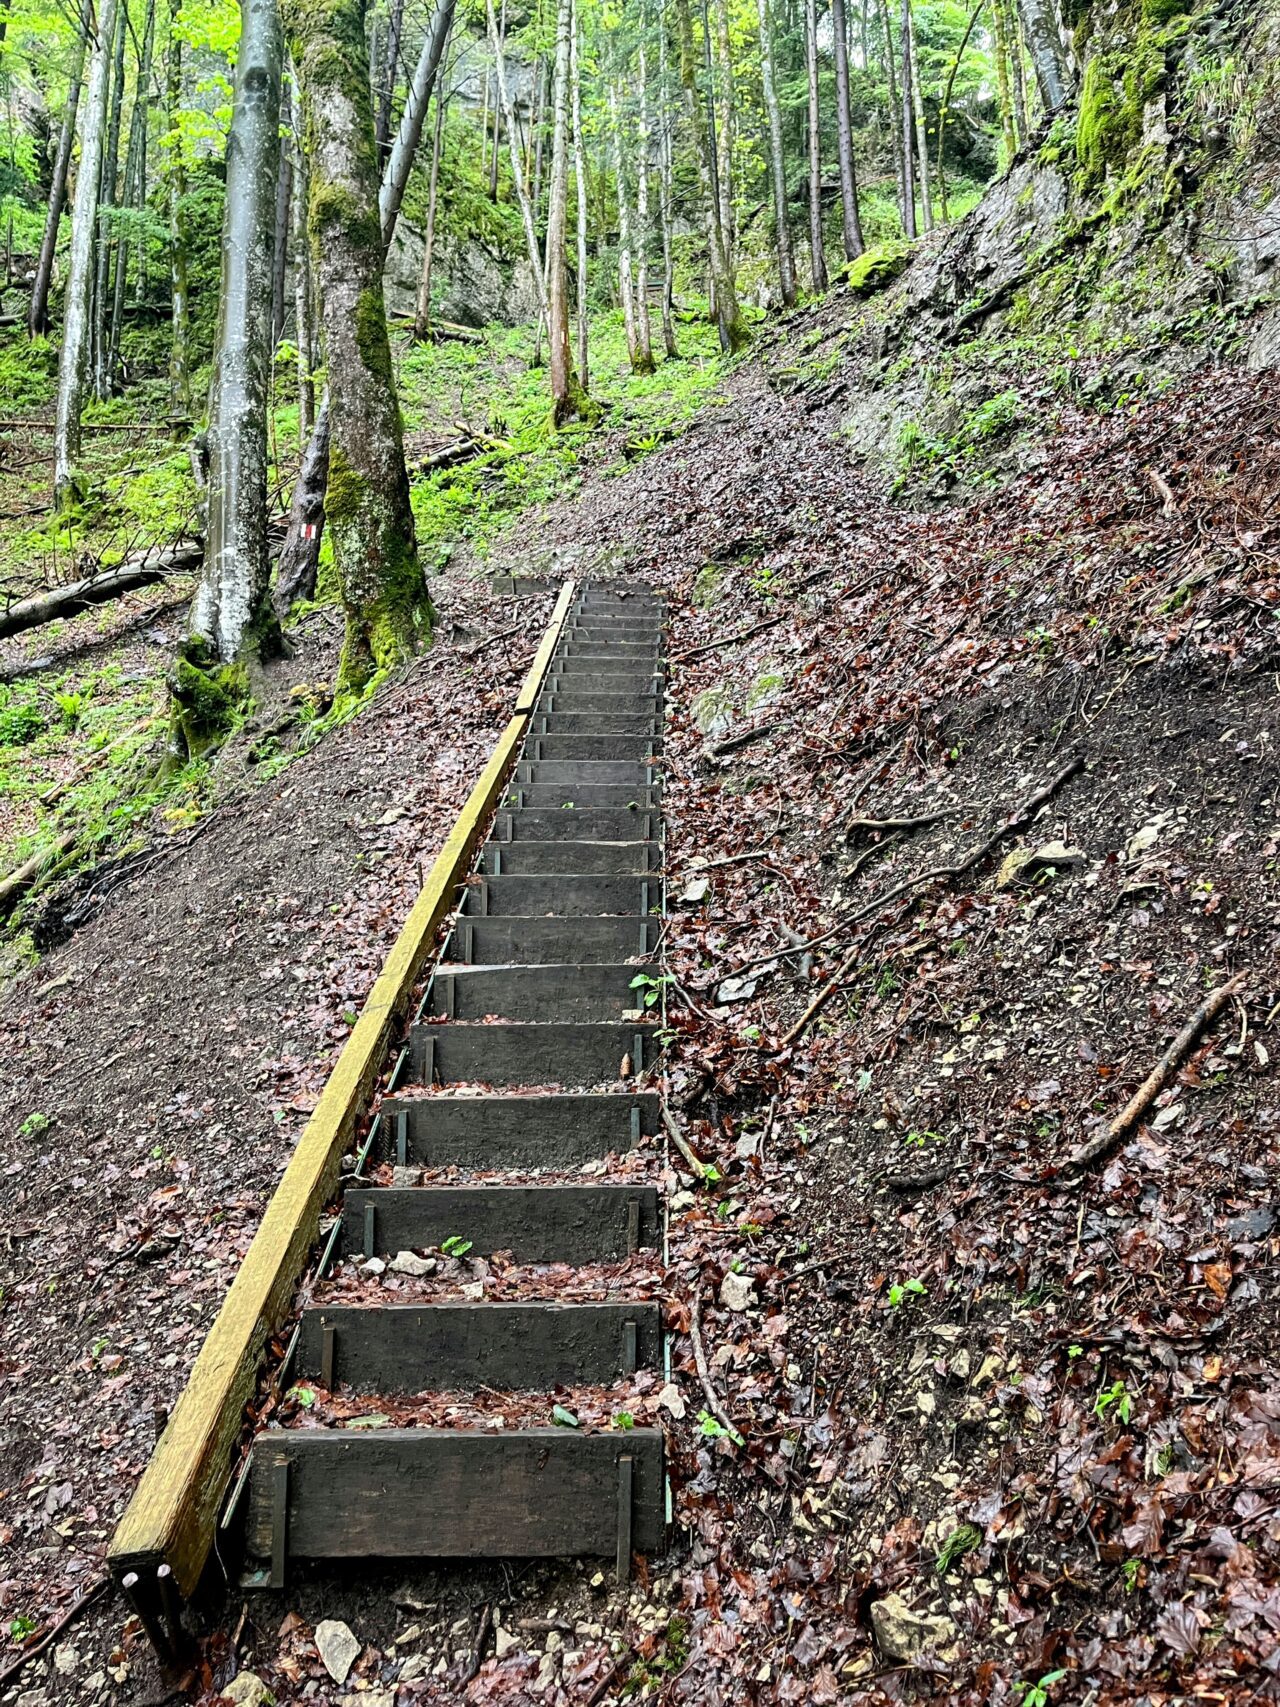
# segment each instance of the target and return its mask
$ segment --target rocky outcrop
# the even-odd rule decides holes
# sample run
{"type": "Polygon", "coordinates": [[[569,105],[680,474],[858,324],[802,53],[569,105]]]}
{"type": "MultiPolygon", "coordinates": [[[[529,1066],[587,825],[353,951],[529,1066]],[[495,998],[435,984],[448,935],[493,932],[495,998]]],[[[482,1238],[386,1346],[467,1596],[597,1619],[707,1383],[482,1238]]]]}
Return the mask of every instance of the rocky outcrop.
{"type": "MultiPolygon", "coordinates": [[[[527,260],[501,255],[475,239],[462,240],[447,235],[437,241],[433,262],[436,310],[440,318],[476,328],[495,323],[513,325],[531,322],[536,313],[537,297],[527,260]]],[[[385,298],[389,314],[414,314],[424,251],[424,233],[401,216],[387,258],[384,280],[385,298]]]]}

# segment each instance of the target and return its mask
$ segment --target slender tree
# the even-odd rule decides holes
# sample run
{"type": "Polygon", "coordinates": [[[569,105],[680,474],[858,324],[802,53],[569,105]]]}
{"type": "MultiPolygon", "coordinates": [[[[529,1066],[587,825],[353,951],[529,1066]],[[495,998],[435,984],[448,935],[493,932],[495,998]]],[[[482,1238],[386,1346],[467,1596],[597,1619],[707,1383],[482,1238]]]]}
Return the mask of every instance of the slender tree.
{"type": "Polygon", "coordinates": [[[589,391],[588,265],[588,203],[586,173],[586,153],[583,129],[577,3],[573,7],[570,72],[572,91],[572,117],[576,202],[577,286],[576,310],[578,341],[577,361],[580,384],[585,392],[589,391]]]}
{"type": "Polygon", "coordinates": [[[1019,146],[1024,146],[1030,135],[1028,98],[1024,48],[1016,0],[998,0],[1005,10],[1005,35],[1008,46],[1014,108],[1019,146]]]}
{"type": "Polygon", "coordinates": [[[796,300],[796,281],[789,221],[781,113],[776,92],[771,25],[767,0],[757,0],[763,93],[768,118],[771,173],[773,188],[777,254],[781,295],[785,306],[794,307],[796,300]]]}
{"type": "Polygon", "coordinates": [[[1015,130],[1010,73],[1010,53],[1006,12],[1004,0],[992,0],[991,7],[993,26],[993,56],[996,70],[998,103],[1002,129],[1006,166],[1017,151],[1018,136],[1015,130]]]}
{"type": "Polygon", "coordinates": [[[443,142],[445,116],[448,101],[446,60],[443,64],[435,104],[435,115],[423,260],[415,309],[414,338],[418,341],[426,341],[430,332],[431,297],[439,191],[439,179],[443,142]]]}
{"type": "MultiPolygon", "coordinates": [[[[617,85],[611,81],[608,90],[610,121],[610,137],[615,179],[619,233],[618,250],[618,282],[629,361],[633,371],[642,371],[637,328],[632,256],[630,209],[623,148],[617,85]]],[[[652,371],[652,357],[648,371],[652,371]]]]}
{"type": "Polygon", "coordinates": [[[703,116],[701,97],[697,86],[690,0],[676,0],[679,37],[680,75],[684,103],[697,154],[708,241],[711,274],[715,292],[715,310],[721,345],[726,352],[735,352],[745,347],[750,336],[741,314],[734,277],[725,252],[717,190],[714,147],[703,116]]]}
{"type": "MultiPolygon", "coordinates": [[[[138,77],[130,123],[122,204],[127,209],[145,208],[145,165],[148,129],[151,63],[154,40],[155,0],[147,0],[143,39],[139,52],[138,77]]],[[[125,296],[132,250],[129,227],[126,223],[118,240],[106,365],[107,391],[114,391],[120,368],[125,296]]],[[[146,246],[139,245],[140,262],[146,246]]]]}
{"type": "Polygon", "coordinates": [[[76,467],[81,449],[81,420],[89,352],[95,226],[97,222],[97,189],[106,126],[109,65],[114,36],[115,0],[101,0],[82,114],[80,162],[75,189],[59,368],[54,447],[54,501],[63,509],[74,496],[80,483],[76,467]]]}
{"type": "Polygon", "coordinates": [[[552,147],[546,247],[549,359],[554,418],[557,426],[583,412],[586,397],[574,366],[570,327],[568,273],[566,257],[570,96],[574,0],[557,0],[554,69],[552,91],[552,147]]]}
{"type": "Polygon", "coordinates": [[[185,419],[191,411],[189,334],[188,243],[185,168],[180,118],[183,98],[182,39],[177,24],[182,0],[170,0],[168,53],[166,66],[167,182],[172,329],[170,365],[170,406],[173,417],[185,419]]]}
{"type": "Polygon", "coordinates": [[[842,211],[842,234],[846,260],[853,260],[862,254],[865,246],[861,226],[853,151],[846,17],[843,0],[833,0],[831,13],[836,79],[836,98],[837,138],[840,172],[842,211]]]}
{"type": "Polygon", "coordinates": [[[883,70],[888,90],[889,127],[898,189],[898,201],[904,232],[907,227],[907,202],[905,168],[902,145],[902,129],[891,19],[888,0],[879,0],[879,12],[884,53],[883,70]]]}
{"type": "MultiPolygon", "coordinates": [[[[271,342],[273,351],[283,336],[286,308],[286,280],[288,261],[288,239],[292,193],[292,150],[283,146],[279,149],[274,217],[274,257],[271,284],[271,342]]],[[[291,128],[291,107],[289,83],[286,78],[282,83],[280,106],[280,125],[283,134],[291,128]]]]}
{"type": "Polygon", "coordinates": [[[312,257],[322,302],[331,422],[327,515],[345,611],[346,631],[339,678],[342,688],[361,691],[375,673],[396,663],[430,635],[433,614],[418,556],[400,419],[382,291],[384,245],[365,27],[366,0],[333,0],[322,8],[310,0],[285,0],[284,15],[301,89],[312,176],[309,211],[312,257]]]}
{"type": "Polygon", "coordinates": [[[901,128],[903,159],[903,207],[904,229],[907,238],[914,240],[917,234],[915,195],[913,100],[912,92],[913,72],[911,49],[910,10],[911,0],[902,0],[900,37],[901,65],[901,106],[899,120],[901,128]]]}
{"type": "Polygon", "coordinates": [[[376,117],[375,134],[380,157],[385,157],[390,148],[390,125],[400,56],[404,14],[404,0],[390,0],[387,48],[376,117]]]}
{"type": "Polygon", "coordinates": [[[95,255],[95,276],[91,314],[90,354],[94,395],[101,401],[109,395],[107,368],[107,309],[113,241],[113,210],[116,204],[125,75],[124,58],[128,19],[127,0],[117,0],[112,72],[110,76],[108,128],[100,167],[95,255]]]}
{"type": "Polygon", "coordinates": [[[63,114],[50,184],[48,209],[36,267],[28,314],[28,330],[33,337],[49,330],[48,303],[62,213],[65,201],[71,157],[75,141],[77,114],[81,93],[86,48],[93,31],[93,0],[82,0],[78,29],[74,41],[69,77],[67,102],[63,114]]]}
{"type": "Polygon", "coordinates": [[[807,86],[808,188],[811,278],[814,292],[824,292],[828,287],[828,276],[825,260],[821,192],[821,115],[819,99],[817,44],[816,0],[805,0],[805,46],[807,86]]]}
{"type": "Polygon", "coordinates": [[[944,143],[951,99],[959,69],[980,16],[986,4],[986,0],[976,0],[948,73],[939,114],[937,153],[937,170],[942,219],[945,223],[949,217],[944,159],[944,143]]]}
{"type": "Polygon", "coordinates": [[[1066,52],[1056,0],[1018,0],[1024,30],[1044,108],[1047,113],[1053,113],[1063,106],[1074,92],[1074,80],[1066,52]]]}
{"type": "Polygon", "coordinates": [[[636,95],[637,101],[636,174],[636,341],[639,363],[637,372],[653,373],[654,365],[649,307],[648,264],[650,241],[649,197],[650,133],[648,103],[648,67],[645,37],[646,22],[642,6],[640,35],[637,51],[636,95]]]}
{"type": "Polygon", "coordinates": [[[231,699],[243,690],[244,678],[223,673],[278,651],[280,634],[269,601],[267,427],[271,367],[270,324],[283,48],[276,0],[245,0],[235,74],[223,229],[220,307],[210,398],[208,440],[208,515],[203,566],[173,681],[176,732],[193,752],[221,733],[231,699]]]}
{"type": "Polygon", "coordinates": [[[659,89],[661,108],[659,139],[659,200],[663,258],[663,278],[661,318],[665,353],[669,360],[679,356],[674,322],[673,188],[672,104],[669,85],[667,54],[667,31],[665,8],[660,0],[658,24],[659,46],[659,89]]]}
{"type": "Polygon", "coordinates": [[[531,201],[523,179],[519,135],[506,78],[502,43],[492,0],[486,0],[487,19],[491,45],[494,54],[496,84],[500,108],[508,139],[514,191],[520,213],[533,286],[536,296],[541,325],[547,322],[547,298],[544,263],[537,237],[531,201]]]}
{"type": "MultiPolygon", "coordinates": [[[[498,194],[499,164],[502,118],[502,107],[495,89],[494,104],[493,144],[489,170],[489,199],[496,203],[498,194]]],[[[507,24],[507,0],[501,0],[501,7],[498,40],[501,47],[505,48],[507,24]]]]}
{"type": "Polygon", "coordinates": [[[309,171],[296,126],[289,139],[294,155],[291,206],[291,231],[294,289],[295,339],[297,358],[300,442],[305,448],[313,431],[316,411],[314,370],[316,363],[314,315],[309,242],[307,230],[307,211],[309,196],[309,171]]]}
{"type": "Polygon", "coordinates": [[[923,229],[926,233],[932,230],[933,222],[931,178],[926,123],[913,8],[910,0],[906,0],[904,12],[909,40],[911,66],[912,106],[918,164],[923,229]]]}
{"type": "Polygon", "coordinates": [[[711,0],[715,19],[714,38],[708,13],[708,0],[702,0],[708,79],[715,111],[715,140],[720,217],[725,260],[730,270],[734,271],[737,240],[735,209],[735,168],[736,106],[729,32],[729,0],[711,0]]]}

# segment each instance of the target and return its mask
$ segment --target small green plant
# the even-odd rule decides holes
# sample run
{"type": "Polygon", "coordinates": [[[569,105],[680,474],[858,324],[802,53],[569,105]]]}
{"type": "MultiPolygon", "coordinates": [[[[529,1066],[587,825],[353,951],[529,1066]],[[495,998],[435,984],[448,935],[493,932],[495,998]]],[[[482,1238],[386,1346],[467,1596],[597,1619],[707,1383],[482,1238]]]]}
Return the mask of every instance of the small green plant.
{"type": "Polygon", "coordinates": [[[49,1116],[40,1112],[32,1112],[22,1123],[19,1129],[20,1136],[30,1138],[41,1136],[50,1129],[52,1122],[49,1116]]]}
{"type": "Polygon", "coordinates": [[[699,1433],[707,1439],[729,1438],[736,1446],[741,1447],[744,1443],[742,1436],[734,1429],[725,1426],[707,1410],[701,1410],[697,1420],[699,1433]]]}
{"type": "Polygon", "coordinates": [[[59,712],[65,729],[74,730],[79,724],[88,703],[88,695],[79,691],[63,692],[55,691],[51,696],[59,712]]]}
{"type": "Polygon", "coordinates": [[[897,1308],[901,1306],[909,1295],[922,1296],[927,1294],[927,1287],[920,1279],[913,1277],[902,1283],[894,1283],[890,1285],[888,1293],[888,1301],[891,1307],[897,1308]]]}
{"type": "Polygon", "coordinates": [[[443,1241],[440,1247],[442,1254],[459,1259],[465,1257],[473,1247],[473,1242],[465,1239],[458,1235],[452,1235],[443,1241]]]}
{"type": "Polygon", "coordinates": [[[626,1411],[620,1411],[613,1416],[612,1425],[615,1429],[624,1431],[633,1429],[635,1425],[633,1415],[626,1411]]]}
{"type": "Polygon", "coordinates": [[[651,1009],[661,1001],[663,989],[674,980],[671,974],[652,975],[645,973],[640,973],[630,981],[629,988],[641,991],[640,1004],[644,1009],[651,1009]]]}
{"type": "Polygon", "coordinates": [[[24,1642],[38,1627],[36,1620],[24,1615],[19,1615],[10,1621],[9,1632],[11,1640],[16,1643],[24,1642]]]}
{"type": "Polygon", "coordinates": [[[293,1400],[301,1409],[308,1409],[313,1408],[316,1402],[316,1394],[314,1389],[306,1385],[296,1385],[288,1390],[286,1398],[293,1400]]]}
{"type": "Polygon", "coordinates": [[[924,1149],[929,1143],[938,1144],[945,1143],[944,1136],[935,1131],[912,1129],[904,1135],[903,1142],[908,1148],[924,1149]]]}
{"type": "Polygon", "coordinates": [[[1139,1585],[1139,1579],[1142,1567],[1142,1561],[1138,1558],[1129,1558],[1122,1562],[1121,1571],[1126,1594],[1133,1594],[1139,1585]]]}
{"type": "Polygon", "coordinates": [[[1132,1401],[1123,1378],[1115,1380],[1111,1387],[1100,1392],[1095,1400],[1094,1413],[1104,1421],[1113,1410],[1123,1424],[1128,1424],[1132,1414],[1132,1401]]]}
{"type": "Polygon", "coordinates": [[[983,1538],[983,1532],[976,1524],[966,1522],[959,1525],[945,1540],[937,1556],[936,1567],[938,1574],[945,1575],[956,1561],[979,1546],[983,1538]]]}
{"type": "Polygon", "coordinates": [[[1014,1684],[1014,1689],[1020,1692],[1021,1707],[1047,1707],[1050,1691],[1066,1674],[1065,1669],[1058,1669],[1043,1675],[1038,1682],[1021,1681],[1014,1684]]]}

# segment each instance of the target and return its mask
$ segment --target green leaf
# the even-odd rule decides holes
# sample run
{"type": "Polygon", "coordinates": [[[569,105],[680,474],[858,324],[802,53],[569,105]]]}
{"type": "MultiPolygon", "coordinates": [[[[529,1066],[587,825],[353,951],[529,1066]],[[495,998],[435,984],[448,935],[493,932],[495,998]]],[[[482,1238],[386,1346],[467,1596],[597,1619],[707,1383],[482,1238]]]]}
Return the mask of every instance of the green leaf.
{"type": "Polygon", "coordinates": [[[302,1408],[307,1409],[312,1408],[317,1400],[315,1390],[306,1385],[297,1385],[288,1390],[286,1397],[292,1400],[302,1408]]]}
{"type": "Polygon", "coordinates": [[[555,1425],[575,1429],[579,1426],[579,1419],[572,1411],[557,1403],[552,1407],[552,1420],[555,1425]]]}
{"type": "Polygon", "coordinates": [[[347,1419],[343,1426],[350,1430],[375,1430],[384,1428],[392,1425],[392,1418],[386,1413],[372,1413],[368,1415],[347,1419]]]}

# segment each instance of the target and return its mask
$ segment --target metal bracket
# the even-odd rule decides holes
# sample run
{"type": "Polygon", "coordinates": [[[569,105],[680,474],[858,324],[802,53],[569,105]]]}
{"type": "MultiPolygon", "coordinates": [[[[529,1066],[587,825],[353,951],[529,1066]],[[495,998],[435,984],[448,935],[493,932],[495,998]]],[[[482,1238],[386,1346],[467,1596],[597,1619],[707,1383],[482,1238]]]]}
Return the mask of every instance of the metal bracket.
{"type": "MultiPolygon", "coordinates": [[[[639,1251],[640,1237],[640,1203],[638,1198],[632,1197],[627,1201],[627,1215],[626,1238],[628,1256],[633,1256],[639,1251]]],[[[634,1323],[628,1325],[634,1338],[634,1323]]],[[[633,1361],[628,1372],[634,1371],[635,1366],[633,1361]]]]}
{"type": "Polygon", "coordinates": [[[320,1381],[323,1387],[330,1392],[334,1390],[336,1366],[336,1325],[327,1323],[322,1324],[320,1381]]]}
{"type": "Polygon", "coordinates": [[[396,1165],[400,1167],[408,1166],[408,1112],[405,1108],[396,1111],[394,1116],[395,1126],[396,1165]]]}
{"type": "Polygon", "coordinates": [[[632,1149],[639,1145],[641,1135],[641,1111],[638,1103],[633,1103],[630,1109],[630,1141],[632,1149]]]}
{"type": "Polygon", "coordinates": [[[638,1366],[637,1324],[633,1321],[625,1321],[623,1328],[622,1373],[626,1375],[634,1374],[638,1366]]]}
{"type": "Polygon", "coordinates": [[[631,1455],[621,1455],[618,1461],[617,1521],[617,1542],[616,1569],[619,1582],[624,1584],[630,1582],[631,1568],[634,1464],[631,1455]]]}
{"type": "Polygon", "coordinates": [[[271,1566],[268,1587],[282,1590],[285,1585],[288,1545],[288,1509],[290,1466],[286,1459],[274,1465],[272,1481],[272,1513],[271,1566]]]}
{"type": "Polygon", "coordinates": [[[366,1260],[370,1259],[375,1255],[376,1245],[376,1211],[375,1204],[371,1201],[366,1203],[364,1207],[363,1240],[364,1256],[366,1260]]]}

